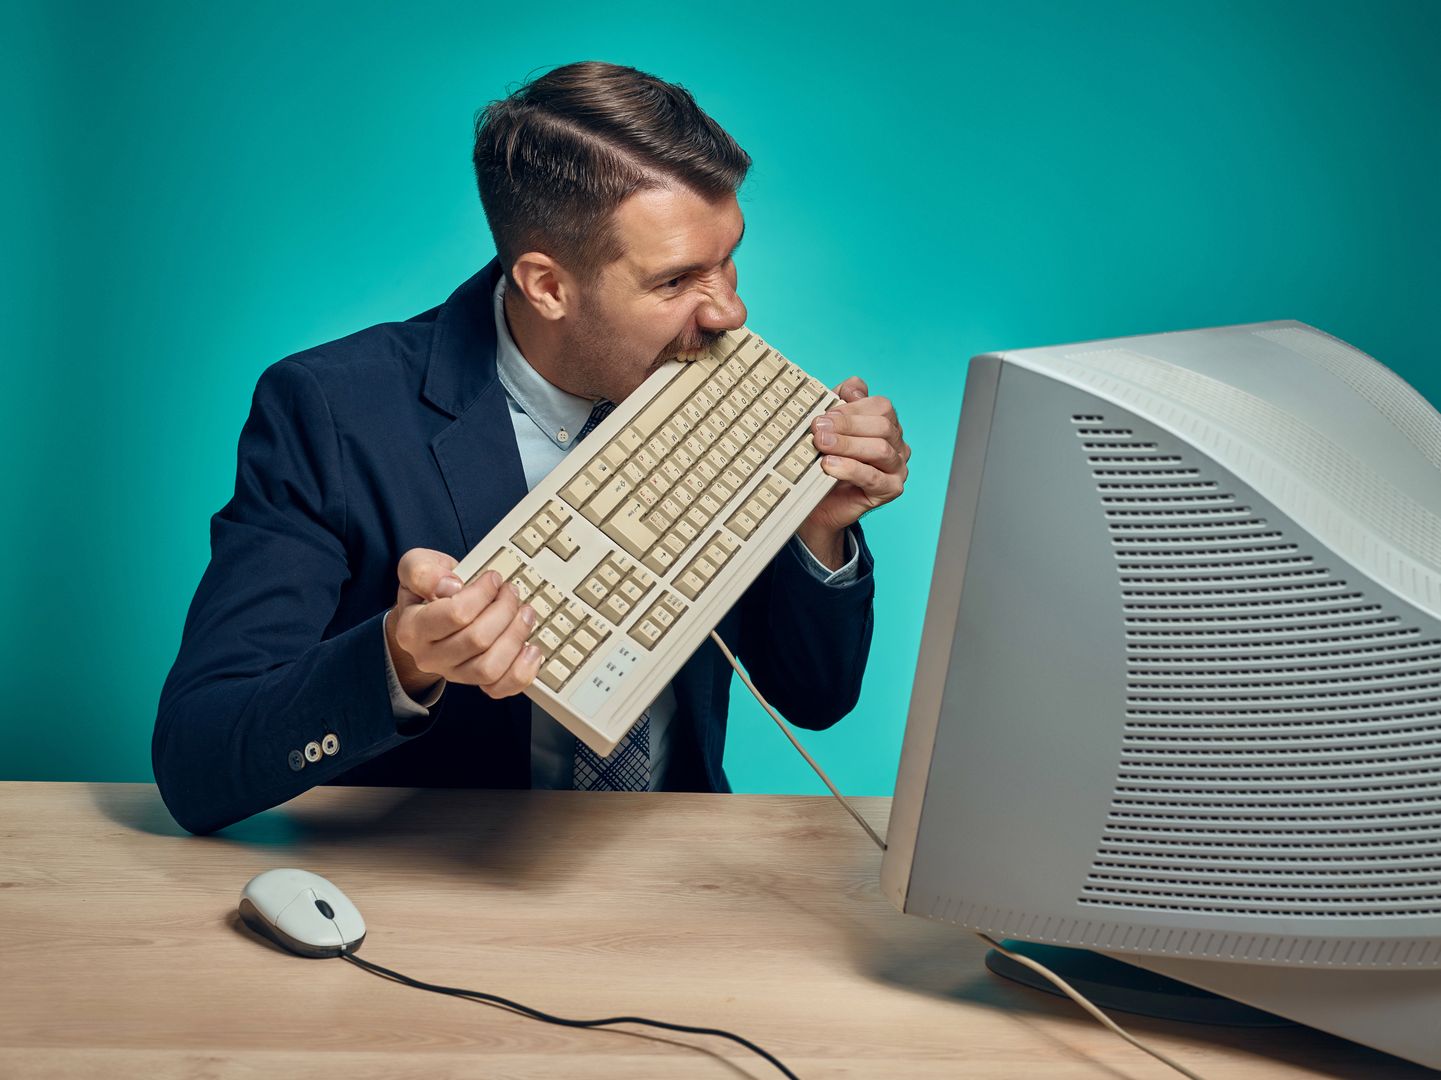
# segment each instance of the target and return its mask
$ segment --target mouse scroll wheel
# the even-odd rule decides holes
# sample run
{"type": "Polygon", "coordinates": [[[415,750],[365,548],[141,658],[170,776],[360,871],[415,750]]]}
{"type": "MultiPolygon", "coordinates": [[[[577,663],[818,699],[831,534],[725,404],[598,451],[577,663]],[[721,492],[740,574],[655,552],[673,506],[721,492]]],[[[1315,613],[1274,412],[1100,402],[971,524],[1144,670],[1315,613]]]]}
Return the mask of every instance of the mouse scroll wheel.
{"type": "Polygon", "coordinates": [[[317,898],[314,901],[317,908],[323,916],[329,919],[334,919],[334,912],[330,905],[323,899],[317,898]]]}

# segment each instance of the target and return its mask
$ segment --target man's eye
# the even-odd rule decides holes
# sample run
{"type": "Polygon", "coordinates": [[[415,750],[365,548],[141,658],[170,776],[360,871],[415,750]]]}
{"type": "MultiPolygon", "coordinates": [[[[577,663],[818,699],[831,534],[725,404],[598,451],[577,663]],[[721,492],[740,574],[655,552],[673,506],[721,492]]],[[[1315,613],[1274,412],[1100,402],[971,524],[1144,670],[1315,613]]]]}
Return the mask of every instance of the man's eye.
{"type": "Polygon", "coordinates": [[[684,281],[684,276],[673,278],[663,283],[663,287],[669,289],[679,288],[684,281]]]}

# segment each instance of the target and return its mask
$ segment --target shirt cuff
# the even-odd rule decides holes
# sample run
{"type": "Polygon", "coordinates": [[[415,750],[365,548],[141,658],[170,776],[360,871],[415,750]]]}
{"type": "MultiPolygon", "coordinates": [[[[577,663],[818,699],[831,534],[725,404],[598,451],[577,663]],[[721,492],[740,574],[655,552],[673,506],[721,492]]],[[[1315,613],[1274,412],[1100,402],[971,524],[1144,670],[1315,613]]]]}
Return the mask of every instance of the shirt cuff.
{"type": "Polygon", "coordinates": [[[381,620],[381,632],[385,639],[384,651],[386,667],[386,677],[392,711],[396,719],[409,719],[429,716],[429,710],[440,698],[446,686],[446,680],[441,678],[429,689],[421,700],[417,701],[409,696],[400,684],[390,653],[386,631],[387,616],[381,620]]]}
{"type": "Polygon", "coordinates": [[[801,562],[813,576],[828,585],[847,585],[858,577],[859,547],[851,530],[848,526],[845,533],[847,560],[843,566],[833,571],[818,560],[801,539],[797,536],[792,536],[792,541],[802,555],[801,562]]]}

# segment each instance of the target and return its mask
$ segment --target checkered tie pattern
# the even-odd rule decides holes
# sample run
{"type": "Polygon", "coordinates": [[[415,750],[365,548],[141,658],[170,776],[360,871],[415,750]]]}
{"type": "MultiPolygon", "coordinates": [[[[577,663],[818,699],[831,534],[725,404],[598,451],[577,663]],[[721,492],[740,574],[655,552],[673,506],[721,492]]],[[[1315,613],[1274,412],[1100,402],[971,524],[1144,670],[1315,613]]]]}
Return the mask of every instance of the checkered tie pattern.
{"type": "Polygon", "coordinates": [[[577,741],[573,770],[573,790],[594,791],[649,791],[651,776],[651,766],[649,748],[649,709],[618,743],[608,756],[601,758],[582,742],[577,741]]]}
{"type": "MultiPolygon", "coordinates": [[[[649,789],[651,779],[649,710],[645,711],[640,719],[617,744],[610,754],[602,759],[582,742],[577,741],[573,767],[573,789],[590,791],[643,791],[649,789]]],[[[614,403],[603,400],[596,404],[576,438],[577,443],[583,439],[614,410],[614,403]]]]}
{"type": "Polygon", "coordinates": [[[606,400],[602,400],[596,403],[581,430],[576,437],[577,443],[583,439],[615,409],[615,403],[606,400]]]}

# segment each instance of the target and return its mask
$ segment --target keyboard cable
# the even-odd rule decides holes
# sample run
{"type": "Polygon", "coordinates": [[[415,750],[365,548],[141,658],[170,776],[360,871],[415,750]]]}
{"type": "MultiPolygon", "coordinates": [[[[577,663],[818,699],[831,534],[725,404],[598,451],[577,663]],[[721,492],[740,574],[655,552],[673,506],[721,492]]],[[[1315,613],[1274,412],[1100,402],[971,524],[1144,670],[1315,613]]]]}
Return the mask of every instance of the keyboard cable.
{"type": "MultiPolygon", "coordinates": [[[[1061,977],[1034,959],[1014,952],[983,932],[974,933],[1003,956],[1042,975],[1100,1023],[1136,1047],[1192,1080],[1204,1080],[1199,1075],[1131,1035],[1061,977]]],[[[882,852],[887,850],[886,843],[839,791],[816,762],[795,737],[789,727],[755,687],[732,653],[716,632],[712,631],[710,636],[745,685],[790,742],[812,768],[828,789],[864,830],[882,852]]]]}

